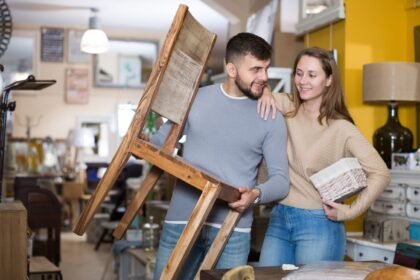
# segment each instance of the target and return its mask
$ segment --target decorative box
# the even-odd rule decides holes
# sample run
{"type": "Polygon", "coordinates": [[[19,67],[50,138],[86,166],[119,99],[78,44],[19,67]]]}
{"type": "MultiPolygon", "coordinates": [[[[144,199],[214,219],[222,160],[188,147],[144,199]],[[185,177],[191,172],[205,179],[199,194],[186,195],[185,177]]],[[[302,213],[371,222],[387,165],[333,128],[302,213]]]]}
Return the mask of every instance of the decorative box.
{"type": "Polygon", "coordinates": [[[392,165],[391,169],[410,170],[420,170],[420,150],[419,148],[416,152],[410,153],[392,153],[391,160],[392,165]]]}
{"type": "Polygon", "coordinates": [[[361,166],[356,158],[344,158],[310,176],[309,179],[318,191],[323,199],[334,201],[342,201],[352,195],[360,191],[367,186],[367,177],[361,166]]]}
{"type": "Polygon", "coordinates": [[[374,215],[370,214],[365,218],[363,226],[363,234],[364,238],[377,242],[396,242],[409,240],[409,221],[399,218],[395,218],[383,217],[378,215],[374,215]]]}

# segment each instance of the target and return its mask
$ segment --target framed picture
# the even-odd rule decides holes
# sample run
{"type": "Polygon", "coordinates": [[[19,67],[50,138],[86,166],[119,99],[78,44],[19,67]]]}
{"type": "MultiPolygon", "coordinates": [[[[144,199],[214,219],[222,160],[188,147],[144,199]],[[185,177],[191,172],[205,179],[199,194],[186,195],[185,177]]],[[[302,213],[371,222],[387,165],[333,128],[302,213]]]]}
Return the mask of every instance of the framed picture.
{"type": "Polygon", "coordinates": [[[109,50],[105,53],[98,54],[93,56],[94,64],[94,86],[98,87],[131,88],[143,88],[149,78],[158,54],[158,43],[155,41],[133,40],[116,39],[110,38],[109,41],[109,50]]]}
{"type": "Polygon", "coordinates": [[[65,99],[66,103],[73,104],[88,104],[89,92],[88,69],[80,69],[70,68],[66,70],[66,84],[65,99]]]}
{"type": "Polygon", "coordinates": [[[64,28],[55,28],[41,27],[41,60],[47,62],[63,62],[64,52],[64,35],[65,33],[64,28]]]}
{"type": "Polygon", "coordinates": [[[298,22],[296,25],[296,35],[299,36],[303,35],[309,32],[330,24],[336,22],[345,18],[345,11],[344,0],[315,1],[303,0],[299,0],[299,9],[298,22]]]}
{"type": "Polygon", "coordinates": [[[120,84],[127,86],[140,86],[141,80],[141,58],[134,56],[120,56],[119,59],[119,80],[120,84]]]}
{"type": "Polygon", "coordinates": [[[68,53],[67,51],[68,56],[67,58],[69,63],[81,63],[85,64],[89,63],[90,55],[81,51],[80,49],[80,45],[81,39],[83,35],[83,31],[79,30],[69,30],[68,33],[68,53]]]}

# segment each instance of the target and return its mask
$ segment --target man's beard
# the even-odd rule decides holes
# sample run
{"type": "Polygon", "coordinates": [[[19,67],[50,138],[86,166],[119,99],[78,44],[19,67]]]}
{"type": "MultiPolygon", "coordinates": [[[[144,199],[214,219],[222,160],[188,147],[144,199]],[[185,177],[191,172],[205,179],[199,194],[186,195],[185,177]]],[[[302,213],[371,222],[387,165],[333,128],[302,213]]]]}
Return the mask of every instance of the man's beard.
{"type": "Polygon", "coordinates": [[[254,82],[251,83],[249,87],[245,85],[245,84],[239,76],[239,74],[235,79],[235,83],[238,88],[243,94],[249,98],[255,100],[257,100],[262,96],[263,90],[262,88],[260,93],[253,93],[251,90],[252,86],[254,82]]]}

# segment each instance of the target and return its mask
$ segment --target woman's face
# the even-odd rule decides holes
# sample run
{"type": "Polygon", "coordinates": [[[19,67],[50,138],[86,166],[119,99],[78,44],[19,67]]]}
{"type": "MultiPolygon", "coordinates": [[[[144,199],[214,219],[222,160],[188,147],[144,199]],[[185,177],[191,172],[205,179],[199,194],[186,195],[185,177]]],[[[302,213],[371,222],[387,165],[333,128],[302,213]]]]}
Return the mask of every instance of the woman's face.
{"type": "Polygon", "coordinates": [[[331,77],[327,77],[318,58],[313,57],[305,55],[300,58],[296,68],[296,73],[294,77],[294,81],[300,97],[303,101],[320,100],[322,99],[322,95],[326,87],[330,86],[331,82],[331,77]]]}

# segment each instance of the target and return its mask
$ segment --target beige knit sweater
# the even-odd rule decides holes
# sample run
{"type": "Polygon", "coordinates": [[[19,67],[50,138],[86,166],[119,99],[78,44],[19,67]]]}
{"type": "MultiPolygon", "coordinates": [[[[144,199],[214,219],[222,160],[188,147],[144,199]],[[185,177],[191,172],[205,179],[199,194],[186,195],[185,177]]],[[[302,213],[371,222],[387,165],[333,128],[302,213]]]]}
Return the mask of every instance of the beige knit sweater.
{"type": "MultiPolygon", "coordinates": [[[[309,116],[301,106],[296,116],[285,118],[288,129],[288,138],[287,149],[289,164],[289,173],[291,185],[289,194],[279,203],[290,206],[308,209],[319,209],[323,207],[320,196],[308,178],[320,170],[334,163],[344,157],[356,157],[359,161],[367,175],[368,185],[356,198],[351,205],[341,204],[338,210],[338,221],[353,219],[366,211],[390,182],[390,173],[385,163],[374,148],[353,124],[345,120],[330,120],[328,124],[320,125],[317,119],[309,116]]],[[[293,105],[286,94],[274,94],[278,110],[283,113],[293,110],[293,105]]]]}

